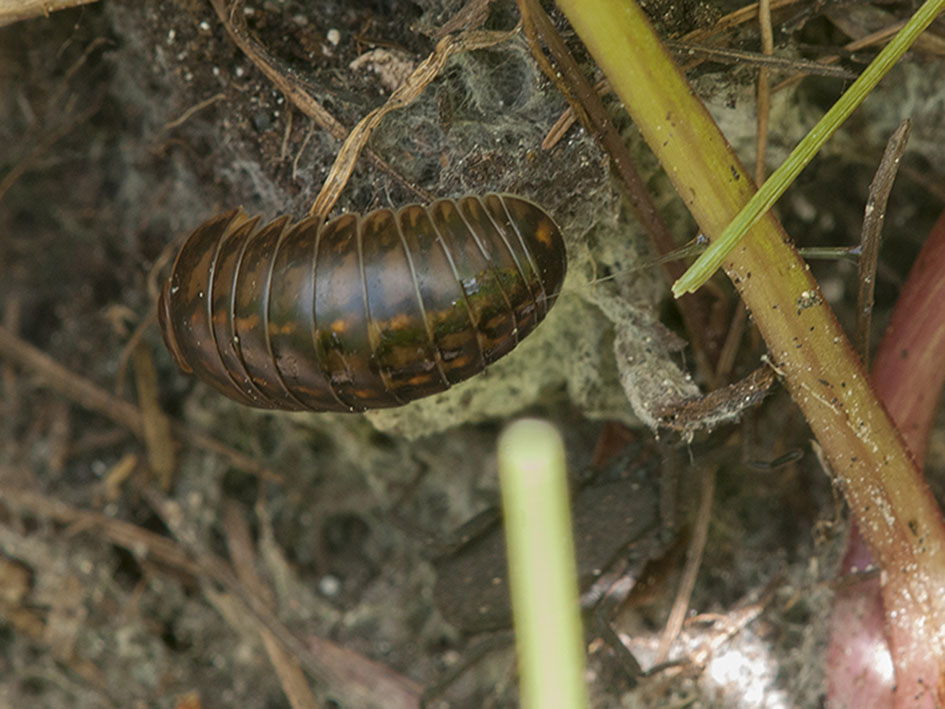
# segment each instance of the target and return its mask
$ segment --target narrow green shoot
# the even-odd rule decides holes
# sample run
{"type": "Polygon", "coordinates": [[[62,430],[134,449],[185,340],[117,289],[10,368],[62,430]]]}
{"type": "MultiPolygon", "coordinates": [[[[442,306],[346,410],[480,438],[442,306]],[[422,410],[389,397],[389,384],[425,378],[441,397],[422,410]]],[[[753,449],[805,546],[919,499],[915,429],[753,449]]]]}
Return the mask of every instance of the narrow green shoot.
{"type": "Polygon", "coordinates": [[[519,665],[521,703],[526,709],[554,707],[581,709],[588,705],[584,678],[584,655],[564,450],[560,434],[548,423],[536,420],[522,420],[511,425],[501,435],[498,445],[498,460],[510,573],[509,577],[519,665]]]}
{"type": "Polygon", "coordinates": [[[823,117],[798,144],[787,159],[777,168],[731,222],[672,287],[673,294],[677,298],[687,293],[694,292],[711,277],[738,242],[775,203],[826,142],[852,113],[919,36],[945,7],[945,0],[927,0],[823,117]]]}

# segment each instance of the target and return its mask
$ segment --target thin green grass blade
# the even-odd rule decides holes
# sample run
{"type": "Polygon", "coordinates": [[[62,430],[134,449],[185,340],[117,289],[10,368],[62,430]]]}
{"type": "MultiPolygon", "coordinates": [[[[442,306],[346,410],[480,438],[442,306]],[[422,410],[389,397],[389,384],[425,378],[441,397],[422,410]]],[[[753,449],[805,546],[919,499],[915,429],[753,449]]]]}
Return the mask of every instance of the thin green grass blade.
{"type": "Polygon", "coordinates": [[[776,169],[733,220],[673,286],[673,295],[677,297],[695,291],[711,277],[745,233],[770,209],[813,157],[942,10],[945,6],[945,0],[927,0],[893,39],[796,147],[780,167],[776,169]]]}

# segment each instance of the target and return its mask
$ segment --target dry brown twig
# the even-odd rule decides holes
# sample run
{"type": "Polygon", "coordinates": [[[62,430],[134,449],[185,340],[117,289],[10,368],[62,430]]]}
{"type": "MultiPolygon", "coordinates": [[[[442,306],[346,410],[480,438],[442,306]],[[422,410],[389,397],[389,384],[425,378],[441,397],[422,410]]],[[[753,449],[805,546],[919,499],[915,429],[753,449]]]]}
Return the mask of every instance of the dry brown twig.
{"type": "MultiPolygon", "coordinates": [[[[765,181],[765,162],[767,146],[770,111],[770,69],[763,65],[759,70],[757,85],[756,117],[757,123],[756,148],[755,183],[760,186],[765,181]]],[[[772,26],[770,0],[760,0],[758,14],[763,53],[769,56],[773,54],[773,30],[772,26]]]]}
{"type": "MultiPolygon", "coordinates": [[[[666,46],[678,53],[699,57],[686,67],[691,68],[705,60],[734,64],[746,64],[783,72],[791,71],[794,75],[791,80],[798,80],[807,76],[823,76],[835,78],[856,79],[856,73],[831,65],[836,58],[827,58],[817,61],[798,60],[792,58],[772,56],[747,51],[716,47],[704,46],[675,41],[665,41],[666,46]]],[[[573,110],[569,105],[559,117],[542,142],[542,149],[549,150],[554,147],[577,120],[573,110]]],[[[610,84],[606,79],[602,79],[594,87],[602,98],[611,92],[610,84]]]]}
{"type": "Polygon", "coordinates": [[[905,151],[911,129],[911,121],[905,119],[890,138],[869,189],[869,194],[865,208],[861,239],[861,252],[858,264],[858,288],[855,345],[865,368],[869,368],[870,356],[869,345],[875,283],[881,237],[887,203],[898,169],[901,158],[905,151]]]}
{"type": "Polygon", "coordinates": [[[667,40],[665,43],[668,48],[679,55],[685,55],[718,63],[735,64],[754,66],[772,71],[794,73],[803,76],[818,76],[853,80],[858,76],[855,72],[838,66],[834,66],[823,61],[799,59],[731,48],[699,45],[667,40]]]}
{"type": "MultiPolygon", "coordinates": [[[[881,45],[885,43],[905,25],[906,20],[894,22],[874,32],[856,38],[843,46],[843,50],[849,53],[860,51],[867,48],[881,45]]],[[[923,51],[940,57],[945,51],[945,41],[930,29],[923,33],[917,40],[913,48],[916,51],[923,51]]],[[[778,92],[794,84],[803,79],[805,75],[795,75],[784,80],[772,88],[772,93],[778,92]]],[[[839,54],[822,57],[819,61],[825,65],[838,62],[842,58],[839,54]]],[[[828,17],[836,24],[837,16],[831,17],[831,13],[827,12],[828,17]]]]}
{"type": "MultiPolygon", "coordinates": [[[[241,616],[250,620],[260,634],[268,633],[279,647],[314,676],[322,680],[335,694],[349,700],[352,706],[405,708],[419,705],[420,688],[413,681],[388,668],[325,639],[310,639],[319,651],[315,652],[293,635],[269,608],[267,600],[260,595],[258,587],[250,587],[243,583],[226,562],[200,548],[196,541],[184,544],[127,522],[75,507],[43,495],[0,484],[0,499],[4,505],[68,525],[70,535],[91,530],[140,558],[144,556],[201,581],[210,602],[224,598],[212,587],[221,585],[230,596],[225,602],[233,603],[241,616]]],[[[193,536],[180,533],[182,516],[177,505],[154,490],[146,489],[144,493],[170,529],[182,537],[193,536]]],[[[0,480],[17,476],[0,468],[0,480]]],[[[241,564],[251,561],[244,558],[241,564]]]]}
{"type": "MultiPolygon", "coordinates": [[[[236,0],[227,6],[226,0],[209,0],[230,37],[239,48],[300,111],[314,121],[336,139],[344,141],[349,131],[305,89],[303,83],[293,77],[291,72],[279,66],[278,62],[257,42],[249,34],[242,11],[243,0],[236,0]]],[[[364,151],[376,166],[424,201],[432,201],[431,196],[424,190],[415,185],[401,175],[394,167],[384,160],[369,148],[364,151]]]]}
{"type": "MultiPolygon", "coordinates": [[[[146,555],[159,562],[176,568],[190,575],[199,576],[201,572],[200,566],[172,540],[128,522],[86,510],[82,510],[39,493],[22,490],[6,485],[0,485],[0,498],[5,505],[18,509],[27,510],[31,513],[69,526],[72,534],[87,530],[94,530],[110,541],[130,551],[137,556],[146,555]]],[[[0,467],[0,479],[9,479],[16,475],[0,467]]]]}
{"type": "MultiPolygon", "coordinates": [[[[433,201],[433,196],[409,181],[367,146],[371,134],[386,114],[405,107],[414,101],[439,74],[450,57],[458,53],[487,48],[506,41],[517,33],[517,28],[508,32],[472,30],[442,37],[433,52],[404,80],[383,105],[370,112],[349,132],[287,71],[279,67],[275,59],[250,37],[241,11],[243,0],[236,0],[228,6],[224,0],[210,0],[217,14],[235,43],[247,56],[300,110],[333,136],[344,142],[327,177],[309,213],[324,218],[330,212],[347,183],[361,154],[365,154],[378,166],[425,202],[433,201]]],[[[488,6],[488,2],[475,0],[443,27],[475,26],[488,6]]]]}
{"type": "MultiPolygon", "coordinates": [[[[257,573],[252,539],[249,528],[240,508],[233,501],[228,501],[224,506],[223,525],[228,550],[239,581],[250,591],[271,605],[271,591],[257,573]]],[[[271,631],[261,627],[260,632],[261,639],[286,695],[293,709],[314,709],[318,706],[299,664],[280,644],[271,631]]]]}
{"type": "Polygon", "coordinates": [[[47,17],[53,12],[94,2],[97,0],[0,0],[0,26],[11,24],[24,20],[40,17],[47,17]]]}
{"type": "MultiPolygon", "coordinates": [[[[0,380],[2,380],[2,396],[0,396],[0,413],[4,414],[5,421],[12,420],[12,413],[18,410],[20,397],[15,370],[9,362],[4,361],[0,367],[0,380]]],[[[15,295],[5,303],[2,315],[2,326],[12,333],[18,333],[22,314],[22,304],[20,298],[15,295]]]]}
{"type": "Polygon", "coordinates": [[[158,139],[171,130],[182,125],[199,112],[226,98],[225,94],[221,92],[213,95],[208,98],[201,101],[185,110],[180,116],[165,123],[157,133],[153,139],[154,144],[158,144],[158,139]]]}
{"type": "Polygon", "coordinates": [[[660,643],[656,659],[657,664],[664,662],[684,623],[700,566],[708,534],[718,465],[710,465],[702,470],[702,481],[699,505],[689,546],[687,550],[685,563],[675,598],[660,643]]]}
{"type": "Polygon", "coordinates": [[[735,311],[730,320],[724,341],[719,353],[716,369],[716,382],[730,382],[743,336],[747,328],[748,322],[748,312],[743,302],[739,300],[735,306],[735,311]]]}
{"type": "Polygon", "coordinates": [[[228,5],[226,0],[209,0],[230,37],[240,50],[302,111],[336,139],[343,140],[347,133],[343,125],[303,88],[301,82],[294,80],[290,73],[280,68],[273,57],[249,35],[242,10],[244,4],[243,0],[235,0],[228,5]]]}
{"type": "MultiPolygon", "coordinates": [[[[117,398],[88,380],[67,369],[40,350],[28,344],[0,326],[0,356],[21,368],[36,374],[47,387],[87,409],[98,413],[130,430],[140,439],[144,434],[143,416],[138,407],[127,401],[117,398]]],[[[198,447],[211,451],[225,458],[236,468],[270,481],[282,482],[281,476],[258,462],[206,434],[194,430],[192,426],[178,421],[172,421],[171,426],[175,435],[198,447]]]]}
{"type": "MultiPolygon", "coordinates": [[[[80,112],[75,112],[76,96],[66,97],[70,81],[87,62],[93,52],[109,41],[101,36],[89,42],[79,57],[66,70],[45,99],[46,110],[41,114],[41,118],[34,118],[22,142],[31,148],[0,181],[0,202],[6,193],[54,144],[94,116],[103,105],[105,94],[101,90],[94,98],[85,100],[85,107],[80,112]]],[[[3,23],[3,4],[4,0],[0,0],[0,27],[3,23]]]]}
{"type": "Polygon", "coordinates": [[[38,646],[45,646],[51,655],[69,671],[80,677],[97,692],[96,698],[104,708],[114,706],[107,694],[107,688],[101,669],[81,655],[76,649],[75,642],[78,625],[70,620],[78,615],[77,605],[82,594],[76,592],[77,578],[72,574],[51,574],[57,579],[51,583],[60,591],[68,589],[67,593],[55,593],[51,603],[37,603],[31,594],[35,586],[32,577],[46,568],[36,565],[39,558],[51,556],[47,546],[33,537],[29,541],[31,564],[21,563],[18,552],[23,553],[23,535],[8,527],[0,525],[0,548],[15,558],[0,557],[0,617],[17,632],[27,637],[38,646]]]}
{"type": "Polygon", "coordinates": [[[518,32],[517,27],[509,32],[469,30],[455,36],[447,36],[440,40],[435,49],[404,81],[391,95],[384,104],[366,115],[349,133],[310,211],[311,215],[325,217],[331,210],[351,176],[361,152],[365,150],[370,135],[386,114],[405,107],[412,103],[439,74],[450,57],[458,53],[491,47],[508,40],[518,32]]]}
{"type": "MultiPolygon", "coordinates": [[[[711,28],[693,31],[676,40],[666,40],[666,45],[675,51],[695,56],[685,67],[687,71],[707,60],[734,63],[744,63],[777,70],[794,72],[794,76],[778,85],[773,91],[779,91],[791,82],[795,82],[809,75],[817,75],[841,78],[855,78],[855,74],[845,69],[830,66],[839,58],[827,57],[813,61],[771,56],[770,52],[760,53],[731,49],[708,43],[717,36],[759,17],[760,3],[753,3],[722,17],[711,28]]],[[[562,114],[543,142],[543,149],[550,149],[576,121],[573,109],[569,106],[562,114]]],[[[767,9],[769,18],[772,10],[778,10],[796,4],[797,0],[777,0],[770,3],[767,9]]],[[[611,88],[605,79],[598,82],[597,89],[601,96],[609,95],[611,88]]]]}
{"type": "Polygon", "coordinates": [[[174,442],[172,437],[170,420],[161,407],[158,394],[159,390],[156,369],[148,346],[140,342],[133,350],[133,357],[137,390],[137,398],[141,412],[143,439],[146,447],[149,464],[152,470],[157,477],[163,490],[167,491],[171,488],[176,467],[176,459],[174,442]]]}
{"type": "MultiPolygon", "coordinates": [[[[722,17],[711,28],[695,30],[674,41],[666,41],[667,46],[696,55],[695,59],[684,66],[684,70],[689,70],[708,60],[747,63],[782,71],[791,71],[795,74],[770,88],[769,94],[777,93],[811,75],[819,75],[838,78],[849,78],[856,75],[847,70],[831,67],[842,58],[837,55],[825,56],[813,61],[807,61],[767,56],[768,50],[763,54],[733,50],[718,46],[719,37],[746,23],[796,4],[799,0],[773,0],[763,12],[760,3],[751,3],[722,17]]],[[[852,52],[883,43],[902,28],[906,21],[899,21],[854,40],[844,46],[845,51],[852,52]]],[[[576,121],[573,111],[569,106],[562,114],[542,145],[549,150],[576,121]]],[[[945,54],[945,40],[932,32],[927,31],[919,39],[916,48],[934,55],[945,54]]],[[[602,95],[609,93],[610,89],[605,80],[602,95]]]]}
{"type": "Polygon", "coordinates": [[[723,614],[699,614],[688,619],[684,625],[688,627],[698,624],[710,623],[715,627],[707,633],[708,639],[693,652],[689,659],[691,663],[697,667],[704,667],[717,649],[734,637],[761,615],[774,599],[775,594],[785,581],[779,574],[773,578],[761,592],[758,599],[723,614]]]}
{"type": "Polygon", "coordinates": [[[178,504],[151,488],[143,492],[151,505],[202,569],[201,579],[206,597],[218,608],[222,603],[236,610],[239,616],[250,620],[260,635],[269,632],[282,648],[310,674],[350,706],[406,709],[418,706],[421,689],[414,681],[390,668],[323,638],[308,636],[305,644],[284,625],[270,608],[267,599],[260,596],[255,589],[247,587],[227,563],[203,548],[186,527],[178,504]],[[212,584],[218,584],[226,590],[228,597],[215,590],[212,584]]]}
{"type": "MultiPolygon", "coordinates": [[[[644,229],[653,248],[660,256],[675,250],[675,242],[671,232],[662,219],[619,133],[613,125],[596,91],[584,75],[541,6],[533,0],[519,0],[519,8],[532,54],[548,78],[553,81],[611,161],[614,171],[623,184],[633,213],[644,229]],[[542,42],[558,68],[552,67],[551,62],[541,51],[542,42]]],[[[692,297],[687,295],[677,301],[699,370],[710,387],[714,386],[714,354],[705,335],[705,320],[702,296],[692,297]]],[[[686,268],[680,263],[666,262],[661,264],[664,276],[669,283],[673,283],[686,268]]]]}
{"type": "Polygon", "coordinates": [[[70,116],[59,125],[46,133],[42,138],[0,181],[0,202],[11,187],[57,142],[68,134],[74,129],[87,121],[97,114],[103,104],[104,96],[100,96],[89,105],[85,110],[70,116]]]}
{"type": "Polygon", "coordinates": [[[469,0],[459,11],[432,34],[433,38],[438,40],[453,32],[480,28],[487,18],[492,0],[469,0]]]}
{"type": "MultiPolygon", "coordinates": [[[[722,17],[710,28],[695,30],[681,37],[679,41],[696,44],[705,44],[715,37],[750,21],[755,20],[758,16],[760,3],[755,2],[738,9],[722,17]]],[[[797,4],[799,0],[775,0],[770,3],[769,11],[773,12],[797,4]]]]}

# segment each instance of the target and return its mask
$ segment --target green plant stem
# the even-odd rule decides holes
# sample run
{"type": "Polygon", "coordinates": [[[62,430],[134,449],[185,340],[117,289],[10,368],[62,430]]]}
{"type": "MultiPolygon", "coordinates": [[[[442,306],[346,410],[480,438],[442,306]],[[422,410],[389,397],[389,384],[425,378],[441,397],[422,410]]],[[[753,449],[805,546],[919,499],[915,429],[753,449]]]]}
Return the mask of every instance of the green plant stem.
{"type": "Polygon", "coordinates": [[[535,420],[521,420],[505,430],[499,440],[498,459],[509,567],[509,577],[519,665],[522,706],[528,708],[563,707],[579,709],[588,705],[583,678],[584,655],[577,587],[577,575],[569,507],[564,448],[560,435],[549,423],[535,420]]]}
{"type": "Polygon", "coordinates": [[[927,0],[867,67],[849,88],[797,145],[790,155],[771,175],[717,238],[713,239],[709,247],[672,287],[676,297],[695,291],[704,284],[721,265],[726,256],[755,223],[770,209],[821,148],[943,9],[945,0],[927,0]]]}
{"type": "MultiPolygon", "coordinates": [[[[806,266],[772,213],[766,212],[722,264],[752,314],[768,346],[771,360],[822,446],[874,556],[883,569],[886,581],[887,613],[911,634],[907,640],[927,659],[920,676],[903,666],[896,666],[900,697],[938,696],[945,701],[945,529],[939,509],[897,431],[869,385],[869,379],[806,266]]],[[[754,190],[746,171],[659,41],[639,7],[625,0],[557,0],[609,80],[705,234],[713,241],[751,198],[754,190]]]]}

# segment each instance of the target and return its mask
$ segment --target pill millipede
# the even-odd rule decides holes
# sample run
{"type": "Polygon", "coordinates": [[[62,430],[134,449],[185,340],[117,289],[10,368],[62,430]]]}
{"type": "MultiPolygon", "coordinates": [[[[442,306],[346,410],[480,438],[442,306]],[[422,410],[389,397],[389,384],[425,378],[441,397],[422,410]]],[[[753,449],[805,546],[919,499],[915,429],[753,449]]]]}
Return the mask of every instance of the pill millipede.
{"type": "Polygon", "coordinates": [[[336,217],[328,222],[312,216],[293,223],[285,216],[267,223],[238,209],[211,218],[196,229],[182,246],[158,302],[159,318],[164,341],[180,368],[240,403],[266,409],[354,412],[398,406],[442,391],[478,373],[509,352],[543,320],[559,294],[567,266],[564,241],[552,218],[534,203],[514,195],[494,193],[336,217]]]}

